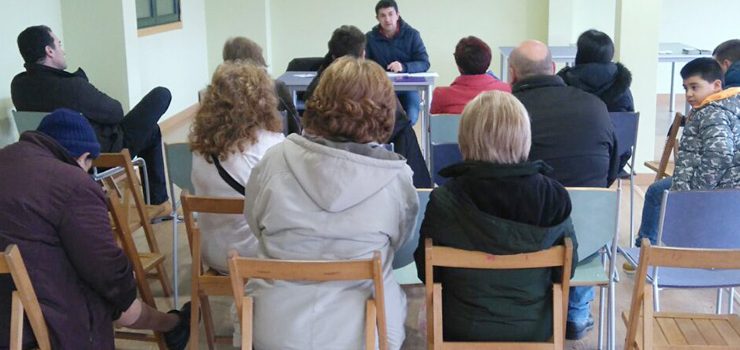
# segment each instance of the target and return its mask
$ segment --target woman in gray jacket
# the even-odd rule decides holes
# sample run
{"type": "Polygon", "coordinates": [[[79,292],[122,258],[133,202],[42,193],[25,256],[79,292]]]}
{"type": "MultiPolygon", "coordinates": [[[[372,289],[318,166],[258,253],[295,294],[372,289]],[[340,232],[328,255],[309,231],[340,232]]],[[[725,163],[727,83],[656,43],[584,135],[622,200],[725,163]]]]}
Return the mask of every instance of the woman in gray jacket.
{"type": "MultiPolygon", "coordinates": [[[[337,60],[325,71],[320,83],[309,101],[304,119],[304,135],[292,134],[282,143],[271,148],[253,170],[246,187],[246,215],[249,226],[259,241],[258,256],[262,258],[312,260],[366,259],[379,250],[382,259],[389,344],[389,349],[399,349],[405,337],[403,324],[406,316],[406,297],[392,275],[393,255],[411,236],[418,208],[418,199],[412,183],[412,172],[402,157],[380,146],[390,137],[394,125],[395,99],[392,86],[382,69],[374,62],[345,56],[337,60]]],[[[363,344],[364,310],[365,301],[372,293],[372,281],[352,281],[305,283],[278,281],[250,280],[246,288],[255,301],[254,349],[361,349],[363,344]]]]}

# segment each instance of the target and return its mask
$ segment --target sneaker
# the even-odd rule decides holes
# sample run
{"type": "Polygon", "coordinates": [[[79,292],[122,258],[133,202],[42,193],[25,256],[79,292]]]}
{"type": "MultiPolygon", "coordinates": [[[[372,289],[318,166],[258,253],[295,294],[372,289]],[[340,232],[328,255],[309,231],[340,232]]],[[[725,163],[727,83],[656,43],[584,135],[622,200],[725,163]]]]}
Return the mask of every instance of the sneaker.
{"type": "Polygon", "coordinates": [[[594,319],[589,315],[588,319],[584,322],[579,322],[567,321],[566,326],[566,334],[565,336],[567,340],[579,340],[586,336],[588,332],[592,330],[594,326],[594,319]]]}
{"type": "Polygon", "coordinates": [[[635,273],[636,269],[636,266],[629,262],[624,262],[622,267],[625,274],[631,275],[635,273]]]}
{"type": "Polygon", "coordinates": [[[169,331],[164,333],[165,342],[169,350],[182,350],[186,349],[189,340],[190,334],[191,303],[187,301],[180,310],[172,310],[167,313],[176,314],[180,317],[180,321],[174,328],[169,331]]]}

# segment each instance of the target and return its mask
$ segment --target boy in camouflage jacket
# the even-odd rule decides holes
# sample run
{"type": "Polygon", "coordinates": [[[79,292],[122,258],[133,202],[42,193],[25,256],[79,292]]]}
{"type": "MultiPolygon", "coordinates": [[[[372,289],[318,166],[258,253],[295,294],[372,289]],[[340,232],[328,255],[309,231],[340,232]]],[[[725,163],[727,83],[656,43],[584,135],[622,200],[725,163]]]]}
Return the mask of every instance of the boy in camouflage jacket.
{"type": "MultiPolygon", "coordinates": [[[[649,238],[652,244],[656,243],[661,203],[664,191],[670,189],[676,191],[699,190],[708,190],[720,188],[740,188],[740,88],[735,87],[722,90],[723,82],[723,75],[720,65],[712,58],[698,58],[688,62],[681,71],[687,102],[693,107],[687,118],[679,147],[673,178],[666,178],[653,183],[646,192],[641,224],[636,243],[638,247],[642,238],[649,238]]],[[[634,267],[627,262],[624,267],[627,272],[633,271],[634,267]]]]}
{"type": "Polygon", "coordinates": [[[722,71],[717,62],[710,58],[699,58],[690,62],[681,71],[686,91],[687,101],[694,107],[688,115],[679,147],[671,190],[708,190],[718,188],[740,188],[740,152],[736,152],[740,147],[740,88],[729,88],[722,91],[722,71]]]}

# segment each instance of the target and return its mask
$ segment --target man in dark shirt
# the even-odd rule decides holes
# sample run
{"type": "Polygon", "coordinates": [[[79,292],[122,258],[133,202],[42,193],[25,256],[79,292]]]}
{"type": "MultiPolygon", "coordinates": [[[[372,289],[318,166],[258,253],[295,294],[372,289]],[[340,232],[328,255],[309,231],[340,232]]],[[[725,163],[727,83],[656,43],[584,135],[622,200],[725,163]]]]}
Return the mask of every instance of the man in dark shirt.
{"type": "MultiPolygon", "coordinates": [[[[555,75],[555,68],[548,46],[538,41],[530,40],[524,42],[512,52],[509,61],[509,77],[513,93],[527,109],[531,120],[532,144],[528,160],[543,160],[553,168],[553,172],[549,175],[567,187],[609,187],[616,178],[619,167],[616,138],[606,105],[596,96],[574,87],[567,86],[560,77],[555,75]]],[[[565,336],[569,339],[579,339],[586,335],[593,326],[593,319],[590,314],[590,303],[594,295],[593,287],[572,287],[570,293],[568,319],[565,336]]],[[[576,231],[576,234],[587,234],[576,231]]]]}
{"type": "Polygon", "coordinates": [[[95,88],[89,81],[84,71],[80,69],[73,73],[65,71],[67,67],[64,50],[58,37],[46,25],[27,27],[18,37],[18,46],[25,63],[26,71],[15,76],[11,84],[11,94],[13,103],[18,110],[23,111],[49,112],[58,108],[68,108],[82,113],[88,120],[96,132],[102,152],[118,152],[124,148],[128,148],[132,155],[136,155],[144,159],[147,165],[151,204],[159,205],[156,216],[169,215],[170,211],[167,192],[161,141],[161,133],[157,123],[169,106],[172,94],[166,88],[158,87],[149,92],[128,114],[124,115],[121,103],[95,88]]]}

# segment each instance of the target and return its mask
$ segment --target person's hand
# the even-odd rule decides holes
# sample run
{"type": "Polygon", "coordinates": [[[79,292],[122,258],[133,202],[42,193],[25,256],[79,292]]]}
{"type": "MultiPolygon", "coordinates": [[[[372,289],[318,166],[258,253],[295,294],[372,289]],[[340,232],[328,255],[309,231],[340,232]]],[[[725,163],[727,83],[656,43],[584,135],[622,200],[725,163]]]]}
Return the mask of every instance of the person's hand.
{"type": "Polygon", "coordinates": [[[403,68],[403,66],[400,62],[396,61],[395,61],[391,63],[385,68],[388,70],[395,73],[399,73],[402,72],[403,68]]]}

